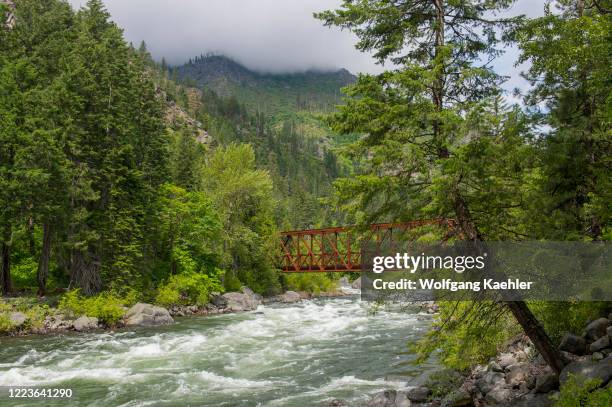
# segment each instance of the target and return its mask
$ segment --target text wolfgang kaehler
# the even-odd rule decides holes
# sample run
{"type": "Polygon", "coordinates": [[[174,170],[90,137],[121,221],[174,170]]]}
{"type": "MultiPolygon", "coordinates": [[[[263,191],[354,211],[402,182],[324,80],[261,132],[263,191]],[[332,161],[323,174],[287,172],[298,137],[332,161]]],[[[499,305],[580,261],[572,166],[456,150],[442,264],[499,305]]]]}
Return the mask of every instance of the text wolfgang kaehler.
{"type": "MultiPolygon", "coordinates": [[[[406,271],[412,274],[420,270],[451,270],[460,274],[470,270],[483,271],[486,266],[487,253],[477,256],[451,256],[429,255],[422,253],[418,255],[411,255],[407,253],[397,253],[393,256],[374,256],[372,271],[377,274],[387,271],[406,271]]],[[[432,278],[408,279],[404,278],[392,281],[385,281],[381,278],[372,280],[372,287],[377,290],[442,290],[453,291],[508,290],[528,290],[532,288],[533,282],[516,279],[508,279],[504,281],[497,281],[489,278],[478,281],[455,281],[448,279],[437,280],[432,278]]]]}

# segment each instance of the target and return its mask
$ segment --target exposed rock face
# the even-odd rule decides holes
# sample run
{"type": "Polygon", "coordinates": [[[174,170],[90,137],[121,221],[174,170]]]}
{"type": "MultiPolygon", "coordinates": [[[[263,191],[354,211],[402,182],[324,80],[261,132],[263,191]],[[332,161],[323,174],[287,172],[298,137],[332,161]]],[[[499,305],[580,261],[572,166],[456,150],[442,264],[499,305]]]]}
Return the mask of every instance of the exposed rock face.
{"type": "Polygon", "coordinates": [[[174,323],[173,319],[165,308],[144,303],[138,303],[128,310],[124,317],[124,321],[126,326],[142,325],[145,326],[166,325],[174,323]]]}
{"type": "Polygon", "coordinates": [[[10,321],[13,326],[18,328],[24,325],[27,320],[27,316],[24,313],[20,312],[14,312],[10,314],[10,321]]]}
{"type": "Polygon", "coordinates": [[[94,317],[81,316],[80,318],[76,319],[73,323],[74,329],[77,331],[82,331],[87,330],[94,329],[98,328],[98,319],[94,317]]]}
{"type": "Polygon", "coordinates": [[[583,355],[586,350],[586,343],[585,339],[580,336],[575,335],[570,333],[566,333],[562,338],[559,346],[559,350],[569,352],[573,354],[579,355],[583,355]]]}
{"type": "Polygon", "coordinates": [[[607,334],[606,331],[610,321],[606,318],[600,318],[587,325],[585,329],[584,335],[586,340],[590,342],[593,342],[607,334]]]}

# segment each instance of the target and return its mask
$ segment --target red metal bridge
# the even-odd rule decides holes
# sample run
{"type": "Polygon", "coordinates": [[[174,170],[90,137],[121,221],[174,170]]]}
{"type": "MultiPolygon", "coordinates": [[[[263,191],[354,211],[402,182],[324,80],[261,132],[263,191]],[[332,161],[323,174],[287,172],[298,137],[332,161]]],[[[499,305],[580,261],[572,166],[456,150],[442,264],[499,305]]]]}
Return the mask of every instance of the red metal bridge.
{"type": "Polygon", "coordinates": [[[454,225],[453,220],[421,220],[401,223],[388,223],[374,224],[364,230],[356,227],[338,227],[282,232],[280,241],[281,249],[280,263],[279,268],[285,273],[316,272],[362,272],[361,257],[361,245],[370,242],[380,246],[392,243],[400,238],[404,239],[409,231],[425,226],[436,225],[452,230],[454,225]]]}

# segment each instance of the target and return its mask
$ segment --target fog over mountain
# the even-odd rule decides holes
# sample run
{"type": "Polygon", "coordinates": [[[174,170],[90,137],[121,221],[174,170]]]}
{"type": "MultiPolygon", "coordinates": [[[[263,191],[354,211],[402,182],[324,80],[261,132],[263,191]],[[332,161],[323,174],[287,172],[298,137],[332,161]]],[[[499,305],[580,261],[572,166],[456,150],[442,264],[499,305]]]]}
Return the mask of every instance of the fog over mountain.
{"type": "MultiPolygon", "coordinates": [[[[126,38],[137,45],[144,38],[154,58],[159,59],[163,56],[172,64],[180,65],[191,57],[209,52],[226,55],[250,69],[262,72],[285,72],[304,71],[309,69],[330,70],[345,68],[352,72],[379,72],[383,69],[375,63],[370,56],[359,52],[354,47],[356,39],[350,32],[325,27],[312,16],[313,12],[334,8],[341,4],[339,0],[104,0],[114,19],[125,31],[126,38]]],[[[495,65],[502,74],[512,76],[506,88],[524,85],[512,63],[516,57],[516,50],[512,48],[495,65]]],[[[507,14],[512,15],[520,14],[542,15],[544,0],[518,0],[507,14]]],[[[68,0],[77,8],[87,0],[68,0]]]]}

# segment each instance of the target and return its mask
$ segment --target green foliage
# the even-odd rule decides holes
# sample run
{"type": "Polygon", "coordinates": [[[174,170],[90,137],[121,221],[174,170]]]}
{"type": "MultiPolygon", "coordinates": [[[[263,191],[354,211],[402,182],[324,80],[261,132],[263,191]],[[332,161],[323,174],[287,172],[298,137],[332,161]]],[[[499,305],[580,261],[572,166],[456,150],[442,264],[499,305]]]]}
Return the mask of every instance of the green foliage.
{"type": "Polygon", "coordinates": [[[568,379],[561,387],[559,397],[554,404],[555,407],[606,407],[612,405],[612,388],[599,388],[602,380],[596,379],[592,379],[586,380],[578,378],[571,373],[568,379]]]}
{"type": "Polygon", "coordinates": [[[221,270],[216,270],[215,274],[211,276],[195,273],[185,273],[171,276],[166,283],[160,286],[156,298],[156,302],[165,306],[176,305],[203,305],[208,303],[211,292],[223,292],[223,287],[220,281],[222,274],[221,270]]]}
{"type": "Polygon", "coordinates": [[[88,297],[82,295],[79,289],[75,289],[68,292],[61,297],[58,305],[58,309],[69,314],[72,318],[77,318],[84,315],[97,318],[108,326],[113,326],[117,324],[125,313],[124,307],[128,307],[136,302],[136,292],[131,292],[121,298],[113,292],[103,292],[96,295],[88,297]]]}
{"type": "Polygon", "coordinates": [[[519,332],[519,327],[499,304],[484,302],[467,302],[440,302],[440,312],[436,317],[432,330],[428,332],[425,338],[413,346],[421,362],[433,354],[437,355],[442,363],[452,369],[465,370],[476,364],[484,363],[498,352],[499,346],[519,332]]]}
{"type": "Polygon", "coordinates": [[[278,275],[274,268],[276,243],[275,236],[274,211],[275,203],[272,194],[272,182],[267,171],[256,169],[254,152],[252,146],[232,144],[226,147],[221,147],[212,155],[202,171],[201,190],[209,193],[220,215],[223,227],[222,238],[225,249],[223,263],[229,277],[228,282],[234,281],[234,277],[257,292],[264,293],[272,293],[279,289],[278,275]]]}
{"type": "Polygon", "coordinates": [[[557,302],[535,301],[530,303],[530,307],[543,325],[551,338],[555,343],[559,342],[564,333],[569,332],[580,334],[583,330],[585,325],[585,321],[591,321],[596,319],[610,311],[610,304],[603,302],[584,302],[580,301],[566,302],[557,302]]]}
{"type": "Polygon", "coordinates": [[[324,273],[303,273],[305,274],[296,273],[294,274],[290,274],[284,278],[288,290],[299,291],[303,291],[316,294],[334,291],[336,287],[336,282],[324,273]]]}

